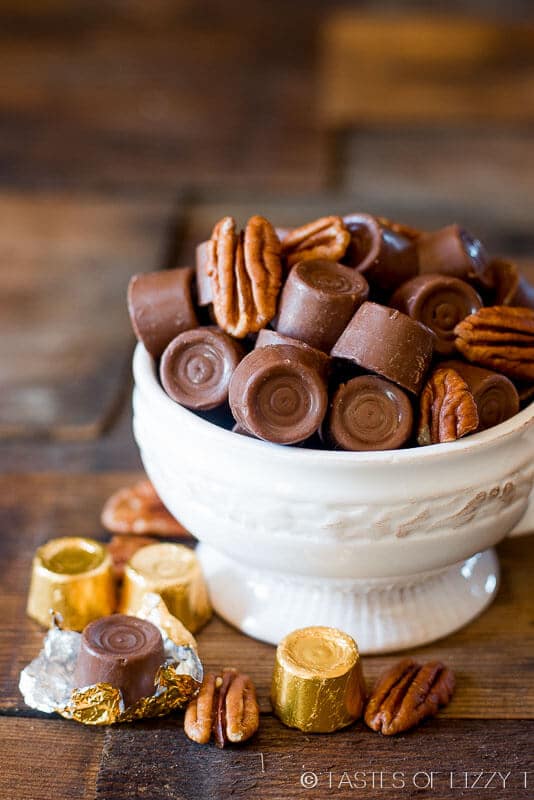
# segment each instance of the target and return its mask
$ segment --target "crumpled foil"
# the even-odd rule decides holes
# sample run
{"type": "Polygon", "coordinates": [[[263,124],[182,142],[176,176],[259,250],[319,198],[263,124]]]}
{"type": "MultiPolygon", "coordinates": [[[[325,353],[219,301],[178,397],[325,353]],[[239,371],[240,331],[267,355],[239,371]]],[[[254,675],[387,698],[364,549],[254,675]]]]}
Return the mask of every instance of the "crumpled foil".
{"type": "Polygon", "coordinates": [[[43,649],[31,663],[23,669],[20,676],[19,687],[25,702],[29,707],[48,713],[58,712],[63,717],[90,725],[104,725],[144,718],[162,716],[185,705],[198,692],[203,676],[203,668],[197,654],[195,640],[180,622],[169,613],[161,597],[149,592],[136,615],[153,623],[162,632],[165,660],[156,676],[154,692],[150,697],[142,698],[132,706],[125,708],[121,691],[104,682],[88,687],[75,687],[74,682],[74,672],[80,647],[81,633],[60,628],[57,616],[54,617],[54,624],[45,637],[43,649]]]}

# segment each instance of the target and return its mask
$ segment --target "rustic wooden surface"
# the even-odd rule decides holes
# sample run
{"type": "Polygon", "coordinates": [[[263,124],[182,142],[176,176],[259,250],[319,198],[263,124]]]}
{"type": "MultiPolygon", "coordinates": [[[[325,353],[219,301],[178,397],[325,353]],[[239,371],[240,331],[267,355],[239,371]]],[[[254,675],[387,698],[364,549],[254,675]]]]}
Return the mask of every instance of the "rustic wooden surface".
{"type": "MultiPolygon", "coordinates": [[[[128,362],[132,341],[125,314],[124,287],[131,272],[190,261],[193,244],[207,236],[216,218],[231,212],[241,219],[262,211],[279,224],[301,222],[329,211],[371,210],[430,228],[458,220],[485,239],[492,251],[524,257],[534,275],[532,132],[532,8],[528,0],[512,0],[496,8],[488,28],[485,0],[453,1],[446,51],[433,30],[422,48],[408,47],[405,64],[398,61],[399,41],[407,48],[417,32],[387,20],[378,37],[366,36],[365,19],[392,3],[369,0],[360,26],[348,2],[231,0],[102,0],[0,0],[2,75],[0,82],[0,353],[0,733],[0,797],[16,800],[101,800],[252,797],[277,799],[297,797],[442,798],[489,796],[519,800],[533,796],[532,746],[534,706],[532,655],[532,538],[509,540],[499,546],[503,580],[496,602],[478,619],[446,639],[418,650],[421,657],[440,657],[456,669],[459,686],[450,707],[412,733],[387,740],[357,725],[331,736],[309,736],[284,728],[271,713],[268,696],[274,648],[246,637],[215,617],[198,636],[200,654],[208,669],[234,664],[248,671],[257,683],[262,713],[260,731],[244,748],[197,747],[184,737],[181,714],[157,721],[103,729],[88,728],[26,708],[17,689],[19,671],[39,650],[44,632],[24,614],[34,547],[54,536],[76,534],[107,538],[98,521],[102,502],[113,490],[138,478],[142,466],[131,435],[128,362]],[[485,55],[457,33],[464,12],[481,21],[485,55]],[[487,36],[500,13],[502,23],[526,23],[509,38],[487,36]],[[402,773],[403,787],[392,787],[393,772],[402,773]],[[434,771],[434,787],[422,788],[434,771]]],[[[364,668],[370,682],[395,656],[365,658],[364,668]]]]}

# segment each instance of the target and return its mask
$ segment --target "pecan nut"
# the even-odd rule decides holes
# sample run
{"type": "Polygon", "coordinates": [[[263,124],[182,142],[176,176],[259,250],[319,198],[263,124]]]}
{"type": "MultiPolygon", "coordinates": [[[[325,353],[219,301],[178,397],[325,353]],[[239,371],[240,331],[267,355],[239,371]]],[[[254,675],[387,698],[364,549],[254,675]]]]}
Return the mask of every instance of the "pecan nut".
{"type": "Polygon", "coordinates": [[[477,429],[479,424],[479,417],[476,402],[467,384],[459,374],[452,368],[443,367],[435,370],[427,381],[423,389],[420,400],[420,412],[417,435],[417,441],[419,445],[426,445],[454,441],[477,429]]]}
{"type": "Polygon", "coordinates": [[[259,727],[259,709],[254,685],[248,675],[239,672],[234,668],[223,669],[221,676],[210,673],[206,673],[198,695],[190,702],[186,710],[184,720],[184,730],[189,739],[200,744],[207,744],[213,735],[217,747],[222,748],[228,743],[240,743],[250,738],[259,727]]]}
{"type": "Polygon", "coordinates": [[[502,373],[511,378],[528,381],[534,380],[534,310],[527,308],[501,305],[499,306],[485,307],[461,321],[455,328],[455,345],[468,361],[502,373]]]}
{"type": "Polygon", "coordinates": [[[101,523],[105,528],[113,533],[124,534],[147,534],[158,535],[167,537],[188,538],[190,534],[168,511],[161,501],[150,481],[144,480],[132,486],[117,491],[107,500],[101,514],[101,523]]]}
{"type": "Polygon", "coordinates": [[[385,735],[393,735],[409,729],[417,725],[425,718],[436,714],[440,706],[447,705],[451,698],[455,687],[454,673],[440,662],[429,662],[422,665],[409,658],[402,660],[381,676],[368,701],[364,716],[366,724],[372,729],[385,735]]]}
{"type": "Polygon", "coordinates": [[[114,535],[108,544],[107,548],[112,560],[112,567],[115,577],[119,580],[123,579],[125,565],[136,552],[143,547],[158,542],[155,538],[139,535],[114,535]]]}
{"type": "Polygon", "coordinates": [[[300,227],[292,229],[284,238],[282,242],[282,253],[289,267],[303,260],[326,259],[338,262],[344,255],[350,242],[350,234],[341,217],[337,216],[329,216],[318,219],[300,227]]]}
{"type": "Polygon", "coordinates": [[[207,248],[207,273],[211,280],[214,312],[219,328],[238,338],[242,338],[265,327],[275,315],[281,280],[282,269],[280,254],[280,242],[272,225],[264,217],[256,216],[249,219],[245,231],[237,231],[235,220],[229,216],[220,220],[215,226],[207,248]]]}

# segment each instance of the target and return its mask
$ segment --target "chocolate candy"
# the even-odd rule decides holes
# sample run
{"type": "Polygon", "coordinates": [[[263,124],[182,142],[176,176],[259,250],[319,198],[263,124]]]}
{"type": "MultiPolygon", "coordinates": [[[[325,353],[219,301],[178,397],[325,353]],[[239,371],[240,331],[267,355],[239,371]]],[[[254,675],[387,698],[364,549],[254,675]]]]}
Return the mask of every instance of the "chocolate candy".
{"type": "Polygon", "coordinates": [[[494,285],[494,295],[492,303],[496,305],[506,305],[530,308],[534,310],[534,287],[520,272],[516,264],[506,259],[496,258],[490,262],[488,269],[494,285]]]}
{"type": "Polygon", "coordinates": [[[145,620],[121,614],[113,614],[94,621],[85,628],[82,635],[79,653],[74,675],[75,686],[79,689],[101,683],[106,683],[121,690],[125,707],[131,706],[142,698],[153,694],[156,675],[164,660],[164,648],[161,634],[156,626],[145,620]]]}
{"type": "Polygon", "coordinates": [[[367,370],[377,373],[416,394],[420,391],[424,378],[432,357],[434,336],[428,328],[397,310],[371,302],[365,302],[358,310],[334,347],[331,352],[332,356],[350,360],[367,370]]]}
{"type": "Polygon", "coordinates": [[[119,611],[128,614],[137,614],[149,592],[160,595],[171,614],[181,621],[189,631],[196,632],[211,618],[212,610],[205,582],[197,559],[193,551],[182,545],[167,543],[159,543],[144,547],[136,552],[124,568],[124,579],[120,600],[119,611]]]}
{"type": "Polygon", "coordinates": [[[230,382],[229,401],[232,412],[237,422],[260,439],[283,444],[292,444],[303,441],[313,434],[319,427],[326,411],[328,399],[325,382],[311,364],[308,356],[299,348],[287,345],[264,346],[253,351],[244,358],[235,371],[230,382]]]}
{"type": "Polygon", "coordinates": [[[454,224],[443,228],[435,232],[422,234],[417,241],[417,251],[420,273],[439,273],[469,281],[490,285],[492,279],[487,272],[488,258],[482,243],[458,225],[454,224]]]}
{"type": "Polygon", "coordinates": [[[266,329],[262,329],[258,334],[255,345],[255,349],[271,345],[289,345],[297,347],[301,349],[303,357],[308,358],[309,362],[319,373],[326,381],[328,376],[331,362],[331,358],[326,353],[292,337],[286,336],[277,331],[266,329]]]}
{"type": "Polygon", "coordinates": [[[327,421],[323,426],[323,437],[335,447],[346,450],[361,451],[395,449],[404,445],[411,435],[413,424],[413,414],[410,400],[404,391],[390,382],[376,376],[367,375],[357,377],[339,386],[333,397],[327,421]]]}
{"type": "Polygon", "coordinates": [[[297,630],[287,635],[278,645],[272,681],[271,696],[274,712],[285,725],[314,733],[328,733],[349,725],[361,716],[365,699],[365,688],[358,649],[353,639],[344,632],[331,627],[315,626],[297,630]]]}
{"type": "Polygon", "coordinates": [[[304,342],[328,353],[356,309],[367,298],[369,289],[367,282],[358,272],[336,262],[325,260],[300,261],[291,269],[281,295],[277,327],[278,332],[304,342]]]}
{"type": "Polygon", "coordinates": [[[196,273],[197,301],[199,306],[206,306],[213,302],[213,296],[211,280],[207,272],[209,239],[196,246],[196,273]]]}
{"type": "Polygon", "coordinates": [[[163,387],[172,399],[188,408],[199,410],[210,410],[226,402],[231,375],[245,352],[237,341],[214,326],[196,328],[182,333],[172,340],[164,351],[160,367],[160,376],[163,387]]]}
{"type": "Polygon", "coordinates": [[[344,261],[364,275],[373,288],[388,293],[417,274],[418,268],[416,249],[411,239],[395,230],[382,224],[372,215],[361,213],[354,213],[344,217],[343,220],[351,235],[351,240],[344,261]]]}
{"type": "Polygon", "coordinates": [[[91,621],[114,610],[116,600],[111,558],[105,547],[95,540],[79,537],[63,537],[49,541],[37,549],[33,560],[31,581],[27,606],[28,615],[46,627],[51,627],[52,621],[51,610],[61,615],[62,626],[69,629],[80,631],[91,621]]]}
{"type": "Polygon", "coordinates": [[[520,403],[518,393],[514,385],[508,378],[501,374],[457,360],[445,362],[442,366],[451,368],[458,372],[468,386],[476,402],[479,418],[479,425],[476,431],[481,431],[499,424],[519,412],[520,403]]]}
{"type": "Polygon", "coordinates": [[[482,300],[476,291],[466,282],[456,278],[434,274],[416,276],[397,289],[390,301],[391,306],[398,309],[433,330],[436,336],[434,348],[437,353],[446,355],[454,352],[454,327],[465,317],[478,311],[482,306],[482,300]]]}
{"type": "Polygon", "coordinates": [[[133,328],[137,338],[154,358],[158,358],[171,340],[181,332],[196,327],[198,323],[191,296],[191,286],[193,270],[190,266],[176,269],[135,275],[131,278],[128,288],[128,308],[133,328]]]}

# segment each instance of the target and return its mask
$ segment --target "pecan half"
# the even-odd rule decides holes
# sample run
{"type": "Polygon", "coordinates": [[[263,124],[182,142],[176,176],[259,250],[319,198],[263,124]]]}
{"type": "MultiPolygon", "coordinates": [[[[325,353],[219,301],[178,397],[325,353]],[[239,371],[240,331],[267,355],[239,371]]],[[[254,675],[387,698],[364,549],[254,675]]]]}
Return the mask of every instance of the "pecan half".
{"type": "Polygon", "coordinates": [[[245,231],[237,231],[235,220],[227,215],[215,225],[207,250],[207,273],[211,280],[213,296],[213,309],[218,325],[228,333],[238,338],[242,338],[265,327],[275,315],[278,296],[280,289],[282,271],[279,240],[272,225],[262,216],[254,216],[248,221],[245,231]]]}
{"type": "Polygon", "coordinates": [[[300,227],[292,229],[284,238],[282,242],[282,253],[289,267],[303,260],[324,259],[338,261],[344,256],[350,241],[350,234],[341,217],[337,216],[328,216],[316,220],[300,227]]]}
{"type": "Polygon", "coordinates": [[[232,668],[222,670],[222,676],[209,673],[205,675],[199,694],[190,702],[186,710],[184,720],[184,730],[189,739],[200,744],[207,744],[213,735],[217,747],[222,748],[228,743],[238,743],[249,739],[259,727],[259,708],[254,685],[248,676],[232,668]]]}
{"type": "Polygon", "coordinates": [[[168,537],[189,538],[190,534],[167,510],[159,498],[153,486],[149,480],[143,480],[132,486],[117,491],[107,500],[101,514],[101,522],[104,527],[113,533],[126,534],[150,534],[168,537]]]}
{"type": "Polygon", "coordinates": [[[431,375],[424,386],[420,399],[420,411],[417,435],[417,441],[419,445],[426,445],[453,441],[477,429],[479,424],[479,418],[476,402],[467,384],[459,374],[453,368],[438,368],[431,375]]]}
{"type": "Polygon", "coordinates": [[[455,343],[456,348],[469,361],[505,374],[509,377],[527,381],[534,380],[534,310],[526,308],[500,305],[500,306],[485,307],[461,321],[454,330],[456,336],[455,343]]]}
{"type": "Polygon", "coordinates": [[[123,578],[125,565],[136,552],[143,547],[158,542],[155,538],[139,535],[115,535],[108,544],[107,548],[111,556],[113,573],[119,581],[123,578]]]}
{"type": "Polygon", "coordinates": [[[364,716],[366,724],[374,730],[386,735],[393,735],[414,727],[425,718],[436,714],[440,706],[447,705],[451,698],[455,687],[454,673],[440,662],[429,662],[422,665],[408,658],[402,660],[381,676],[368,701],[364,716]]]}

